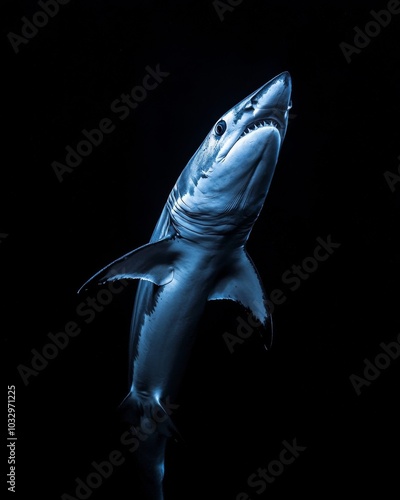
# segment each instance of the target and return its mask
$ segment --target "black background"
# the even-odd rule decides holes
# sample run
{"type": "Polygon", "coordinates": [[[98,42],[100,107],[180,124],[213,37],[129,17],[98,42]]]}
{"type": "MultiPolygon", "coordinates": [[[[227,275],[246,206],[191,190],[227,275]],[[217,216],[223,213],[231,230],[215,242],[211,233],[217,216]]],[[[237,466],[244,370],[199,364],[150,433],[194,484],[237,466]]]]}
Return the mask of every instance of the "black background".
{"type": "Polygon", "coordinates": [[[165,487],[166,497],[235,499],[242,490],[253,498],[285,498],[290,495],[324,496],[349,492],[360,496],[375,489],[384,499],[397,484],[399,438],[398,381],[400,361],[395,359],[358,397],[349,379],[351,374],[363,375],[364,359],[372,361],[381,352],[380,343],[394,341],[399,333],[399,183],[392,193],[384,176],[385,171],[397,172],[399,161],[399,15],[348,64],[338,44],[353,41],[355,25],[363,28],[372,18],[368,11],[386,9],[387,1],[305,2],[245,0],[220,19],[211,1],[195,2],[72,0],[16,54],[7,39],[8,32],[21,33],[23,15],[30,19],[40,9],[35,1],[4,1],[2,35],[4,49],[1,192],[1,231],[0,258],[3,297],[2,327],[8,384],[17,385],[17,492],[13,498],[61,498],[63,492],[75,496],[75,477],[85,478],[92,470],[91,462],[106,460],[113,449],[120,449],[126,459],[90,498],[141,498],[127,448],[121,445],[113,411],[127,391],[127,349],[130,318],[136,286],[134,282],[88,324],[75,311],[84,297],[75,294],[83,282],[108,262],[147,242],[172,186],[185,165],[220,115],[279,72],[289,70],[293,80],[293,114],[267,201],[247,245],[267,290],[283,289],[287,300],[274,308],[275,342],[272,350],[264,353],[256,333],[230,354],[222,338],[224,332],[236,333],[237,316],[248,316],[238,305],[222,302],[208,304],[174,418],[184,438],[183,445],[172,442],[167,456],[165,487]],[[60,183],[51,167],[52,161],[64,162],[66,145],[73,147],[83,138],[80,130],[97,128],[101,119],[109,117],[117,128],[60,183]],[[62,331],[68,321],[78,321],[82,331],[48,366],[24,385],[16,366],[30,366],[31,349],[41,350],[48,341],[47,333],[62,331]],[[143,81],[146,66],[157,67],[170,74],[123,122],[109,107],[113,101],[143,81]],[[278,457],[284,440],[293,441],[306,448],[260,496],[246,484],[248,476],[278,457]],[[284,272],[313,254],[318,238],[329,237],[341,246],[293,291],[281,280],[284,272]]]}

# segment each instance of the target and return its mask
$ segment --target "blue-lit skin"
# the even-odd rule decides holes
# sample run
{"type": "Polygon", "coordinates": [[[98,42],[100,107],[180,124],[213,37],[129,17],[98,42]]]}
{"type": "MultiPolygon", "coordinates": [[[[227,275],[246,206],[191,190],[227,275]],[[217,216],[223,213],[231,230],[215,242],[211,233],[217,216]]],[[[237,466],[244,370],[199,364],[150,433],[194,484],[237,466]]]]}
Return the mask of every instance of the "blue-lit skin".
{"type": "MultiPolygon", "coordinates": [[[[260,278],[245,249],[246,242],[262,208],[274,173],[280,150],[286,131],[291,100],[291,77],[284,71],[231,109],[218,120],[181,174],[172,190],[151,238],[150,243],[125,255],[100,271],[86,283],[102,283],[124,278],[140,279],[135,301],[131,329],[130,351],[131,361],[131,391],[121,405],[131,423],[138,428],[155,407],[161,409],[166,398],[175,400],[190,354],[198,324],[208,300],[230,299],[238,302],[250,310],[265,327],[271,327],[271,319],[265,305],[266,299],[260,278]]],[[[140,445],[135,453],[147,479],[149,498],[162,499],[162,483],[165,443],[173,428],[170,418],[166,422],[159,424],[155,433],[140,445]]]]}

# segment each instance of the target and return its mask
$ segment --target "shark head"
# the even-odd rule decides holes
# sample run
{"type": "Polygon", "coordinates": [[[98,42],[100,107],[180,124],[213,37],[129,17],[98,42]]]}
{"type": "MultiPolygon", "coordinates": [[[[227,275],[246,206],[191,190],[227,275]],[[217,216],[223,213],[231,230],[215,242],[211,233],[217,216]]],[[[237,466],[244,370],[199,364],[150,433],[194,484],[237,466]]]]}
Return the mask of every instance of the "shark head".
{"type": "Polygon", "coordinates": [[[178,179],[175,190],[175,211],[185,214],[185,219],[203,224],[213,232],[228,231],[234,226],[252,226],[258,216],[266,197],[272,179],[282,143],[285,137],[291,105],[291,78],[288,72],[283,72],[244,99],[219,118],[178,179]]]}

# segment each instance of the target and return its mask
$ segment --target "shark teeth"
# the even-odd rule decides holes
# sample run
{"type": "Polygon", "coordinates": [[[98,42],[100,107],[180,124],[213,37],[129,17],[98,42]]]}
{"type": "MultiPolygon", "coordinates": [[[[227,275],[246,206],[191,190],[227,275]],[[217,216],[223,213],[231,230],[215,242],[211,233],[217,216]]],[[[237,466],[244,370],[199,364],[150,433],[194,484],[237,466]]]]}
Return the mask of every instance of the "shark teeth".
{"type": "Polygon", "coordinates": [[[263,119],[252,123],[248,126],[247,126],[243,132],[240,137],[242,137],[253,131],[266,126],[272,126],[276,128],[280,127],[279,126],[278,122],[272,119],[263,119]]]}

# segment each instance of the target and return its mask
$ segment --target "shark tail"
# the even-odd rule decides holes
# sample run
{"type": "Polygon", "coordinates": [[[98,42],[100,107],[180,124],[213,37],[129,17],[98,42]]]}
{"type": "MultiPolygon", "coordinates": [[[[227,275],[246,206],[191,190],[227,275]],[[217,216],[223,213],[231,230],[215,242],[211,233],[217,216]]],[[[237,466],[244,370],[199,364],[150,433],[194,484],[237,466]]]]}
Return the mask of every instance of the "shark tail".
{"type": "Polygon", "coordinates": [[[168,397],[164,403],[155,396],[142,396],[132,389],[119,405],[118,410],[120,417],[122,423],[130,425],[147,435],[152,434],[156,432],[167,437],[181,437],[176,427],[170,417],[171,409],[179,405],[172,405],[168,397]]]}
{"type": "Polygon", "coordinates": [[[129,426],[129,431],[136,443],[134,454],[134,462],[140,473],[143,491],[149,500],[163,500],[163,486],[165,455],[167,442],[172,436],[181,437],[170,417],[171,409],[177,406],[170,403],[168,399],[164,403],[154,396],[142,395],[133,390],[121,402],[118,408],[121,423],[129,426]]]}

